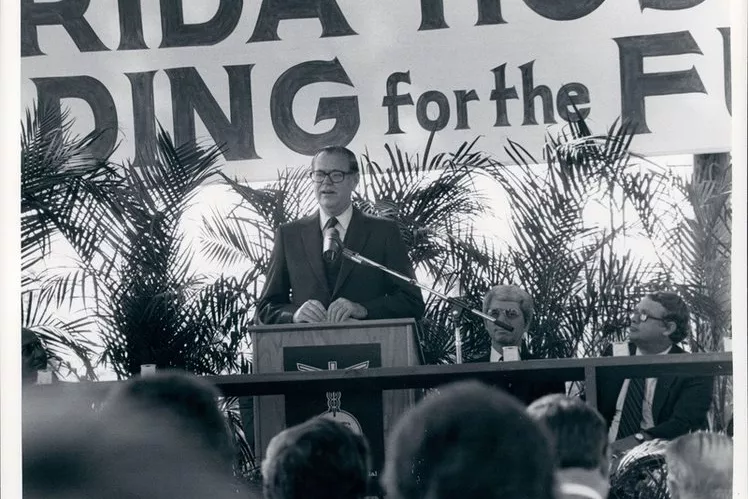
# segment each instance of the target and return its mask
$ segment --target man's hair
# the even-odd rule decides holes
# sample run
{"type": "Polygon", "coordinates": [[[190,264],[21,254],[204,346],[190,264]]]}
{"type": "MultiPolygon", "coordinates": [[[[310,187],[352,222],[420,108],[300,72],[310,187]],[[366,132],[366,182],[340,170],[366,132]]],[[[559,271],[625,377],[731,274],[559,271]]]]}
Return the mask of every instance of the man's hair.
{"type": "Polygon", "coordinates": [[[699,431],[694,433],[683,435],[668,444],[665,454],[665,458],[668,469],[668,485],[671,489],[672,496],[677,499],[708,497],[721,499],[732,497],[733,457],[733,442],[729,437],[723,434],[699,431]]]}
{"type": "Polygon", "coordinates": [[[483,302],[483,312],[486,313],[490,302],[495,299],[502,301],[510,301],[517,302],[520,306],[527,328],[531,325],[534,314],[534,301],[531,295],[521,288],[515,285],[496,285],[489,290],[484,297],[483,302]]]}
{"type": "Polygon", "coordinates": [[[315,417],[299,425],[287,429],[274,437],[269,444],[262,466],[263,486],[266,499],[293,499],[301,497],[308,499],[355,499],[364,497],[366,493],[370,464],[369,447],[364,437],[355,433],[343,424],[320,417],[315,417]]]}
{"type": "Polygon", "coordinates": [[[646,297],[662,305],[666,310],[663,320],[675,322],[676,328],[669,336],[670,340],[674,343],[678,343],[684,340],[688,336],[689,330],[689,310],[687,305],[683,299],[676,293],[667,291],[656,291],[658,292],[648,293],[646,297]]]}
{"type": "Polygon", "coordinates": [[[164,414],[176,426],[180,429],[202,449],[212,452],[222,461],[229,465],[233,464],[234,454],[233,438],[229,430],[226,418],[219,409],[217,399],[220,394],[212,384],[186,373],[177,371],[163,371],[150,376],[132,378],[113,391],[105,402],[104,412],[109,414],[123,411],[133,413],[164,414]]]}
{"type": "Polygon", "coordinates": [[[105,416],[91,410],[92,402],[98,400],[98,393],[81,386],[79,390],[57,392],[31,392],[23,396],[23,436],[22,440],[23,494],[24,499],[44,499],[138,497],[156,499],[205,499],[236,498],[241,485],[234,482],[231,470],[214,459],[207,458],[178,426],[170,422],[172,418],[162,413],[108,412],[105,416]]]}
{"type": "Polygon", "coordinates": [[[557,466],[561,469],[570,468],[599,469],[603,470],[608,464],[608,435],[606,423],[602,416],[593,408],[580,399],[559,394],[552,394],[540,398],[532,403],[527,410],[530,416],[546,428],[554,445],[557,466]]]}
{"type": "Polygon", "coordinates": [[[405,414],[397,424],[390,438],[383,479],[388,496],[397,499],[445,499],[459,497],[549,499],[554,497],[554,467],[549,441],[544,430],[529,417],[521,403],[510,395],[475,381],[451,384],[423,400],[405,414]]]}
{"type": "Polygon", "coordinates": [[[350,150],[342,146],[326,146],[318,151],[314,156],[312,160],[311,164],[314,165],[320,155],[325,154],[338,154],[343,156],[347,159],[349,166],[351,172],[359,172],[359,167],[357,159],[355,154],[350,150]]]}

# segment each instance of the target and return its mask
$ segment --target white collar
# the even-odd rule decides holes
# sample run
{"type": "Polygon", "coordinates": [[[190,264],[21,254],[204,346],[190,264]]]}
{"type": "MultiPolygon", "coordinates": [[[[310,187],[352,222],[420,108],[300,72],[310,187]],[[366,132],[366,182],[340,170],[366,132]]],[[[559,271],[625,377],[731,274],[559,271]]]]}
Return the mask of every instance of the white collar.
{"type": "Polygon", "coordinates": [[[502,360],[503,355],[492,346],[491,348],[490,357],[490,362],[498,362],[502,360]]]}
{"type": "MultiPolygon", "coordinates": [[[[353,209],[352,202],[341,214],[336,217],[339,224],[347,231],[349,225],[352,217],[353,209]]],[[[319,212],[320,216],[320,229],[324,229],[327,222],[331,217],[327,214],[320,208],[319,212]]]]}
{"type": "MultiPolygon", "coordinates": [[[[655,355],[661,355],[668,354],[670,351],[672,347],[672,345],[660,352],[659,352],[655,355]]],[[[635,355],[647,355],[643,353],[642,353],[641,349],[637,347],[636,350],[635,355]]]]}
{"type": "Polygon", "coordinates": [[[561,483],[559,486],[560,492],[564,495],[573,495],[583,497],[590,499],[603,499],[603,495],[592,487],[586,485],[574,483],[561,483]]]}

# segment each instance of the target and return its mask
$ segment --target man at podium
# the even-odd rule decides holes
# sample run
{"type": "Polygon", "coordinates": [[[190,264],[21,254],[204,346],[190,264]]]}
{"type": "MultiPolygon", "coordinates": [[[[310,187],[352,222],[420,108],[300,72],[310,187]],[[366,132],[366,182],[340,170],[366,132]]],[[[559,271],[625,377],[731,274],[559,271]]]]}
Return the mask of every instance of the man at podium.
{"type": "Polygon", "coordinates": [[[359,265],[343,257],[335,246],[335,241],[341,241],[345,247],[402,274],[413,276],[413,270],[397,225],[392,221],[367,215],[352,206],[352,194],[359,181],[359,167],[354,153],[344,147],[330,146],[319,151],[312,160],[310,178],[313,183],[319,210],[313,214],[282,226],[277,230],[270,265],[257,311],[257,321],[264,324],[290,323],[340,322],[351,319],[422,318],[424,303],[419,289],[378,269],[359,265]],[[331,258],[323,258],[323,251],[331,258]]]}

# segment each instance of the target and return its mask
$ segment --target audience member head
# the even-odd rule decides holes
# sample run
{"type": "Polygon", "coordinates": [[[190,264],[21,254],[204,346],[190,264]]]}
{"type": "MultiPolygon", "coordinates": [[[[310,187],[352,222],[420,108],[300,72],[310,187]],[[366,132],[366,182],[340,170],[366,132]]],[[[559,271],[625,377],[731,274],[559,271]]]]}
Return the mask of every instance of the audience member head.
{"type": "Polygon", "coordinates": [[[673,344],[681,342],[688,336],[689,326],[689,312],[688,307],[682,298],[675,293],[666,291],[658,291],[644,296],[631,315],[631,324],[629,328],[629,338],[638,348],[647,353],[658,353],[666,349],[673,344]]]}
{"type": "Polygon", "coordinates": [[[23,383],[36,383],[37,371],[46,369],[48,364],[48,354],[37,334],[31,330],[26,328],[22,328],[22,338],[21,353],[22,357],[21,366],[21,377],[23,383]]]}
{"type": "Polygon", "coordinates": [[[366,496],[370,464],[369,446],[363,436],[355,433],[343,424],[320,417],[315,417],[303,423],[285,430],[274,437],[267,448],[266,456],[262,464],[263,485],[266,499],[357,499],[366,496]]]}
{"type": "Polygon", "coordinates": [[[732,497],[733,466],[733,440],[724,434],[704,432],[699,431],[679,437],[668,444],[665,455],[668,471],[667,485],[673,499],[692,499],[703,498],[726,499],[732,497]]]}
{"type": "Polygon", "coordinates": [[[485,321],[485,327],[491,339],[493,348],[497,350],[504,346],[520,346],[523,337],[531,325],[534,314],[534,302],[532,297],[525,291],[517,286],[511,285],[497,285],[490,289],[484,297],[483,304],[483,312],[513,326],[514,330],[510,332],[489,321],[485,321]]]}
{"type": "Polygon", "coordinates": [[[550,499],[554,497],[554,466],[549,441],[543,429],[530,418],[522,404],[510,395],[477,382],[472,381],[455,383],[439,389],[438,393],[424,399],[402,417],[390,437],[383,480],[389,499],[449,499],[463,497],[507,499],[550,499]]]}
{"type": "Polygon", "coordinates": [[[359,181],[359,167],[354,153],[345,147],[337,146],[330,146],[322,149],[312,158],[310,176],[314,184],[316,198],[320,207],[327,215],[337,217],[346,210],[351,203],[353,193],[359,181]]]}
{"type": "Polygon", "coordinates": [[[579,398],[558,394],[551,394],[543,397],[533,402],[527,409],[531,417],[546,428],[554,445],[557,465],[559,469],[574,468],[582,468],[592,470],[598,470],[607,478],[609,469],[608,434],[606,422],[600,413],[579,398]]]}
{"type": "Polygon", "coordinates": [[[169,421],[179,427],[202,450],[216,457],[219,461],[231,466],[234,458],[233,440],[225,418],[218,407],[217,399],[220,394],[214,386],[198,377],[177,371],[162,371],[150,376],[133,378],[123,383],[115,389],[105,403],[103,410],[105,414],[126,412],[131,414],[144,413],[158,416],[164,414],[170,416],[169,421]]]}
{"type": "Polygon", "coordinates": [[[609,453],[607,425],[603,417],[593,408],[580,399],[559,394],[551,394],[536,400],[527,409],[529,415],[546,429],[552,443],[556,459],[558,483],[562,493],[566,492],[566,488],[576,486],[580,483],[597,491],[601,497],[607,497],[609,489],[609,453]]]}
{"type": "Polygon", "coordinates": [[[207,497],[219,499],[237,497],[236,493],[239,488],[234,482],[230,471],[213,460],[206,460],[202,452],[189,443],[184,432],[176,425],[167,424],[162,416],[155,413],[112,413],[102,419],[91,410],[91,398],[78,397],[74,390],[52,394],[43,392],[24,394],[23,411],[22,465],[23,469],[23,497],[27,499],[54,499],[136,497],[158,499],[203,499],[207,497]]]}

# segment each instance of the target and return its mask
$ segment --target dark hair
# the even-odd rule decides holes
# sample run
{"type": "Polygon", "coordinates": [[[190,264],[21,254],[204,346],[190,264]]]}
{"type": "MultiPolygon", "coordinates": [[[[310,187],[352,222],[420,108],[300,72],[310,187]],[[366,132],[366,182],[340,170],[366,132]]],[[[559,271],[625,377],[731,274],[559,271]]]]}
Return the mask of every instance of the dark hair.
{"type": "Polygon", "coordinates": [[[218,407],[217,399],[220,394],[212,384],[186,373],[177,371],[163,371],[151,376],[133,378],[125,382],[105,401],[104,412],[110,414],[114,412],[127,411],[136,413],[165,414],[175,426],[181,430],[201,448],[213,452],[226,464],[233,465],[234,453],[233,440],[225,418],[218,407]]]}
{"type": "Polygon", "coordinates": [[[293,499],[301,497],[308,499],[355,499],[364,497],[366,493],[370,463],[369,447],[364,437],[355,433],[343,424],[320,417],[315,417],[301,424],[285,430],[273,438],[268,447],[265,459],[262,464],[263,486],[266,499],[293,499]]]}
{"type": "Polygon", "coordinates": [[[648,293],[646,297],[660,304],[666,309],[666,313],[662,319],[674,322],[677,328],[668,336],[673,343],[678,343],[684,340],[688,336],[690,327],[689,322],[690,315],[688,307],[684,300],[674,292],[664,291],[656,291],[658,292],[648,293]]]}
{"type": "Polygon", "coordinates": [[[549,441],[543,429],[529,417],[521,403],[510,395],[475,381],[455,383],[439,389],[440,393],[429,396],[407,412],[397,424],[390,438],[383,480],[389,497],[396,499],[443,499],[459,497],[549,499],[554,498],[554,468],[549,441]]]}
{"type": "Polygon", "coordinates": [[[58,393],[42,392],[24,394],[22,439],[23,495],[24,499],[139,497],[157,499],[235,498],[242,487],[233,480],[231,471],[214,459],[207,458],[178,427],[165,421],[163,413],[108,412],[105,416],[91,410],[92,400],[98,400],[99,394],[82,386],[77,390],[64,390],[58,393]]]}
{"type": "Polygon", "coordinates": [[[314,156],[311,162],[312,166],[319,156],[323,154],[338,154],[344,156],[348,161],[349,167],[351,172],[358,172],[359,168],[356,156],[352,151],[342,146],[328,146],[319,150],[314,156]]]}
{"type": "Polygon", "coordinates": [[[580,399],[559,394],[551,394],[534,401],[527,409],[530,416],[546,428],[554,444],[557,466],[561,469],[568,468],[603,469],[607,464],[608,435],[606,422],[598,412],[580,399]]]}

